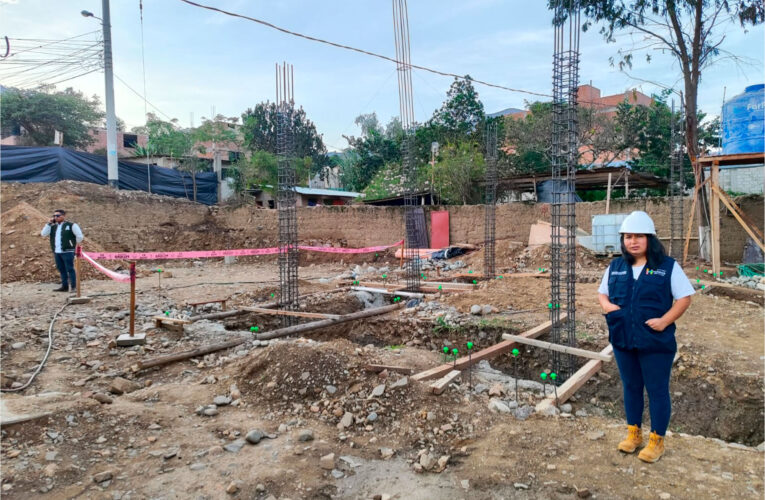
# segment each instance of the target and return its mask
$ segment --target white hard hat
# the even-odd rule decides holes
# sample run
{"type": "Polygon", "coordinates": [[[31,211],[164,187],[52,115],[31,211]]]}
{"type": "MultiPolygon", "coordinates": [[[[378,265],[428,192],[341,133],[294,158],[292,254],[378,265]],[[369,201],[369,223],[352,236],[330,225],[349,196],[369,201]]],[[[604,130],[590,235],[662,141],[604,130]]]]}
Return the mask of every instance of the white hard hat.
{"type": "Polygon", "coordinates": [[[619,233],[642,234],[649,234],[656,235],[655,226],[653,221],[647,213],[643,211],[632,211],[623,221],[620,228],[619,233]]]}

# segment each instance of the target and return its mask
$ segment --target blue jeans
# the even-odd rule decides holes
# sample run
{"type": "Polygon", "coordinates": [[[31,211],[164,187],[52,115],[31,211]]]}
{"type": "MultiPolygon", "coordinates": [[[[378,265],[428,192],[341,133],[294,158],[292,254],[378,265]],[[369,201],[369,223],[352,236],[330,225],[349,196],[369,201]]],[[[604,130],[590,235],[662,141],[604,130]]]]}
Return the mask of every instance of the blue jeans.
{"type": "Polygon", "coordinates": [[[670,374],[675,353],[659,352],[647,352],[639,350],[623,350],[614,348],[613,352],[620,374],[623,386],[625,411],[628,424],[641,426],[644,407],[644,389],[648,393],[649,403],[649,411],[652,430],[661,436],[665,435],[670,420],[671,410],[671,400],[669,390],[670,374]]]}
{"type": "Polygon", "coordinates": [[[71,285],[72,289],[76,288],[76,275],[74,267],[74,252],[65,252],[63,253],[54,253],[55,257],[56,266],[60,274],[62,287],[66,288],[71,285]]]}

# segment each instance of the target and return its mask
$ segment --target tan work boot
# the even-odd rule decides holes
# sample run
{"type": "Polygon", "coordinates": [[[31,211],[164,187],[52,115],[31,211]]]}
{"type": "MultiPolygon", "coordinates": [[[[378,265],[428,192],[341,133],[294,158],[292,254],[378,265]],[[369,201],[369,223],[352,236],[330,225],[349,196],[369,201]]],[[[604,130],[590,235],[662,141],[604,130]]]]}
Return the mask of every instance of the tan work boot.
{"type": "Polygon", "coordinates": [[[621,451],[627,453],[631,453],[635,452],[638,447],[642,444],[642,431],[640,427],[636,425],[628,425],[628,434],[627,438],[619,443],[618,448],[621,451]]]}
{"type": "Polygon", "coordinates": [[[653,463],[659,460],[665,450],[664,437],[652,431],[649,436],[649,444],[639,453],[638,458],[644,462],[653,463]]]}

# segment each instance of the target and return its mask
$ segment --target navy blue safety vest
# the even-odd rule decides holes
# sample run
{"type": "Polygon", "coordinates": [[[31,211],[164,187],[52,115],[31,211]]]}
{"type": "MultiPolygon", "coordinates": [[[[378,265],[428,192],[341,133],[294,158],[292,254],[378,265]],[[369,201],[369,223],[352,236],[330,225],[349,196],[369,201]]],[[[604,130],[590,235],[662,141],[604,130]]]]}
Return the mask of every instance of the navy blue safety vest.
{"type": "Polygon", "coordinates": [[[666,257],[658,269],[651,269],[646,265],[641,272],[638,279],[634,280],[631,266],[623,257],[618,257],[610,264],[608,285],[609,301],[622,308],[605,315],[609,330],[609,340],[614,347],[622,350],[637,349],[649,352],[676,352],[677,348],[675,337],[676,326],[673,322],[662,332],[655,331],[645,324],[646,320],[663,316],[674,305],[671,289],[671,275],[675,262],[672,258],[666,257]]]}

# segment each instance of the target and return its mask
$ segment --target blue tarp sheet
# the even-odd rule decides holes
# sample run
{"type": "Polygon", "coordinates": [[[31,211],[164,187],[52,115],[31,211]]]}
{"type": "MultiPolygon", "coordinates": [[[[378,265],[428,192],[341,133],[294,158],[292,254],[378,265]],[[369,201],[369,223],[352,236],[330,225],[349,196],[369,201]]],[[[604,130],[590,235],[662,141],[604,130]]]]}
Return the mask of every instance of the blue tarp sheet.
{"type": "MultiPolygon", "coordinates": [[[[75,151],[57,147],[39,147],[1,146],[0,151],[0,181],[28,183],[37,182],[55,182],[63,180],[71,180],[106,185],[107,181],[107,162],[105,156],[75,151]]],[[[193,199],[193,184],[191,174],[164,167],[150,166],[147,170],[146,164],[118,161],[119,188],[125,190],[148,191],[148,176],[151,175],[151,193],[182,198],[193,199]]],[[[217,175],[213,172],[196,173],[197,201],[207,205],[217,204],[217,175]]]]}

